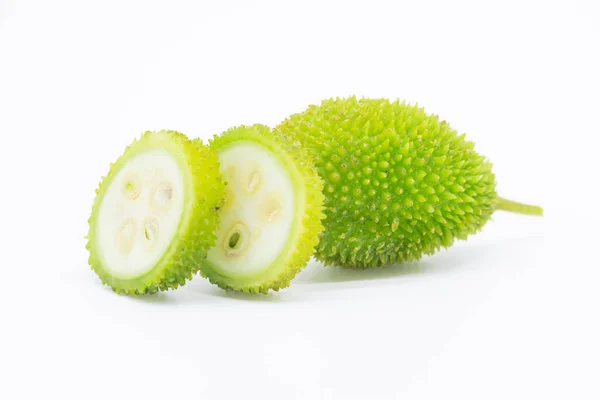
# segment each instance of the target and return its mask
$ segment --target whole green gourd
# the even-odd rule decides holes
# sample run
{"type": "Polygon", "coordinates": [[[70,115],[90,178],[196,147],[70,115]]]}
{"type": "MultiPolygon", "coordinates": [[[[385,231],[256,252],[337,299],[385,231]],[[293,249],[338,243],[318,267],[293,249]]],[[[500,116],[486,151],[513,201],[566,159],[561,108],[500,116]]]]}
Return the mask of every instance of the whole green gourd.
{"type": "Polygon", "coordinates": [[[498,196],[496,192],[496,179],[489,161],[474,150],[474,143],[469,141],[436,115],[426,113],[423,108],[395,100],[352,97],[325,100],[285,119],[274,130],[280,134],[291,136],[300,142],[313,157],[319,174],[325,183],[325,229],[316,248],[315,258],[327,265],[346,267],[365,268],[419,259],[479,231],[497,209],[532,215],[542,215],[542,208],[509,201],[498,196]]]}

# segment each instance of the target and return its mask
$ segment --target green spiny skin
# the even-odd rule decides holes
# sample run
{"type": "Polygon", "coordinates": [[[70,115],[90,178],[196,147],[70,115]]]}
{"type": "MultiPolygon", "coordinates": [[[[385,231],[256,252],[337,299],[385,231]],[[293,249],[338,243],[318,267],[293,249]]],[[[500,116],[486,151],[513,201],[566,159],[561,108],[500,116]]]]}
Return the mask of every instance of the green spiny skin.
{"type": "Polygon", "coordinates": [[[307,263],[313,254],[323,227],[323,183],[305,149],[285,135],[274,135],[269,127],[257,124],[249,126],[237,126],[217,135],[209,142],[211,148],[218,154],[222,174],[227,184],[224,207],[220,210],[221,222],[217,235],[217,241],[202,266],[201,274],[214,284],[225,290],[264,294],[287,287],[295,276],[307,263]]]}
{"type": "Polygon", "coordinates": [[[302,112],[290,116],[275,128],[276,132],[292,135],[304,145],[314,158],[319,174],[325,182],[325,230],[316,250],[315,257],[326,265],[337,265],[343,267],[365,268],[420,259],[424,254],[432,254],[442,247],[449,247],[458,239],[463,240],[480,230],[497,209],[533,215],[542,215],[542,208],[517,203],[497,197],[496,182],[491,163],[473,149],[475,145],[436,116],[427,114],[422,108],[397,101],[351,97],[324,100],[320,105],[312,105],[302,112]]]}
{"type": "Polygon", "coordinates": [[[219,220],[218,210],[224,202],[224,183],[220,174],[217,155],[207,146],[189,141],[186,136],[178,132],[162,130],[157,132],[146,132],[131,144],[110,168],[107,176],[102,179],[96,192],[89,223],[86,248],[89,252],[89,263],[102,282],[116,292],[133,295],[154,293],[183,286],[197,272],[209,249],[214,244],[219,220]]]}

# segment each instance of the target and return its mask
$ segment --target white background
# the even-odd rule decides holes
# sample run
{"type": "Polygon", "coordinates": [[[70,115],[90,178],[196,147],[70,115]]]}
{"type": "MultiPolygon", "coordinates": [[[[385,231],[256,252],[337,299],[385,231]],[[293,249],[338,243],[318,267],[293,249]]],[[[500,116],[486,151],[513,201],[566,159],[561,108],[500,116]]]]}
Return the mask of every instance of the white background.
{"type": "Polygon", "coordinates": [[[598,1],[314,1],[82,1],[0,0],[0,282],[0,399],[206,398],[314,399],[467,399],[600,399],[599,259],[598,140],[600,132],[600,9],[598,1]],[[501,196],[545,206],[543,219],[498,213],[482,232],[419,263],[372,271],[346,271],[311,263],[284,291],[268,296],[230,295],[198,277],[179,290],[141,299],[119,296],[102,286],[88,266],[84,238],[95,187],[109,165],[143,130],[177,129],[193,137],[209,137],[232,126],[257,122],[273,125],[325,97],[351,95],[405,99],[441,116],[478,144],[475,148],[493,160],[501,196]]]}

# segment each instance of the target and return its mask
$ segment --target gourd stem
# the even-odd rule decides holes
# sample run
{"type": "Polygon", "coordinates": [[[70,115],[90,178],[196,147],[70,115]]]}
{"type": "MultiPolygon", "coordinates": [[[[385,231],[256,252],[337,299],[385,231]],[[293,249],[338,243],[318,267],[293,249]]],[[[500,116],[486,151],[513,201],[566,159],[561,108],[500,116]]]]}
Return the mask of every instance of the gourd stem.
{"type": "Polygon", "coordinates": [[[543,208],[538,206],[520,203],[499,197],[498,196],[496,203],[496,210],[501,210],[521,214],[539,216],[543,216],[543,208]]]}

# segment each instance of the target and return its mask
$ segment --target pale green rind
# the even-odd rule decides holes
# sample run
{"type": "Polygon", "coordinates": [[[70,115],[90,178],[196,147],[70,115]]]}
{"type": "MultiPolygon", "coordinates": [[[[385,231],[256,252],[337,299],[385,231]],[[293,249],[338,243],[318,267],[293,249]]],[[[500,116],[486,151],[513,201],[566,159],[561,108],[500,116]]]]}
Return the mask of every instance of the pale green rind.
{"type": "Polygon", "coordinates": [[[474,144],[435,115],[428,114],[420,107],[396,101],[350,97],[324,100],[320,105],[312,105],[302,112],[291,116],[276,126],[275,131],[293,136],[305,146],[314,159],[318,172],[325,182],[326,210],[325,231],[317,247],[315,257],[326,265],[360,268],[378,267],[388,264],[419,259],[480,230],[493,214],[496,202],[495,179],[490,162],[474,150],[474,144]]]}
{"type": "Polygon", "coordinates": [[[185,284],[197,272],[209,249],[216,241],[216,229],[220,219],[218,211],[224,200],[224,183],[220,174],[218,159],[215,153],[200,142],[192,144],[184,134],[174,131],[161,130],[157,132],[146,132],[125,149],[124,153],[112,164],[106,177],[102,178],[97,190],[89,220],[89,229],[86,247],[89,252],[89,264],[104,284],[117,293],[134,294],[149,294],[176,288],[185,284]],[[121,167],[135,154],[157,148],[167,150],[177,162],[184,176],[185,184],[185,194],[184,207],[179,225],[171,243],[161,258],[151,270],[140,276],[130,279],[123,279],[113,276],[103,266],[95,244],[96,237],[95,230],[98,210],[107,188],[121,167]]]}
{"type": "Polygon", "coordinates": [[[295,141],[286,135],[273,134],[270,128],[259,124],[249,126],[241,125],[214,136],[209,142],[210,147],[216,152],[237,144],[251,143],[262,146],[280,160],[290,177],[297,197],[296,218],[287,243],[279,257],[262,273],[241,277],[232,277],[219,272],[218,266],[212,265],[207,259],[203,264],[200,273],[212,283],[226,290],[266,294],[271,290],[276,291],[289,286],[291,281],[306,265],[313,254],[323,228],[323,182],[320,178],[308,153],[295,141]]]}

